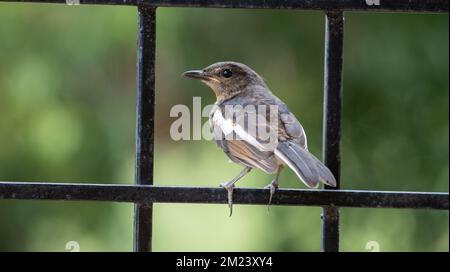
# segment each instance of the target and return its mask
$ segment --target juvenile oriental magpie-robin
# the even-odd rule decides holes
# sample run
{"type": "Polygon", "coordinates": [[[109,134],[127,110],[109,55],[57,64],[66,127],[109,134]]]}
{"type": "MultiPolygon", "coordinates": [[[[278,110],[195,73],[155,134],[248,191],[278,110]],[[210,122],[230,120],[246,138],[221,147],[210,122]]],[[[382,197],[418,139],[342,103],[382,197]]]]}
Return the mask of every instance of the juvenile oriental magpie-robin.
{"type": "Polygon", "coordinates": [[[210,123],[214,138],[217,144],[233,162],[246,166],[237,176],[230,181],[220,185],[228,191],[228,202],[231,216],[233,202],[232,197],[234,184],[254,168],[258,168],[267,173],[275,173],[275,179],[264,188],[270,189],[269,206],[275,192],[279,185],[279,175],[285,165],[292,169],[301,181],[310,188],[317,188],[320,182],[330,186],[336,186],[336,181],[330,170],[308,150],[306,134],[302,126],[285,104],[271,92],[261,76],[244,64],[233,62],[218,62],[200,70],[193,70],[183,73],[184,76],[200,80],[212,89],[216,96],[217,100],[213,109],[210,114],[210,123]]]}

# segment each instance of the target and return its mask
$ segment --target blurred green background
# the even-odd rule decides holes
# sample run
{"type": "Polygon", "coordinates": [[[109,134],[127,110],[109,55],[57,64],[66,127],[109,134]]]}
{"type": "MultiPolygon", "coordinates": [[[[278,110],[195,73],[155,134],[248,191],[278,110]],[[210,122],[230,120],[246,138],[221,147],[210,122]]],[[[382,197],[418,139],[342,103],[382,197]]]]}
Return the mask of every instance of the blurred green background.
{"type": "MultiPolygon", "coordinates": [[[[134,179],[136,31],[137,13],[134,7],[42,5],[0,3],[0,180],[107,183],[132,184],[134,179]]],[[[449,191],[449,106],[448,102],[449,44],[448,15],[346,13],[342,163],[342,184],[345,189],[423,191],[449,191]]],[[[263,76],[271,88],[299,118],[307,132],[311,151],[320,157],[322,121],[324,16],[322,12],[159,8],[157,22],[157,87],[155,173],[155,185],[215,186],[233,177],[242,168],[229,162],[222,152],[210,141],[172,141],[169,134],[170,125],[175,119],[169,116],[170,108],[178,103],[192,107],[192,96],[201,96],[203,105],[215,102],[212,92],[200,83],[180,77],[182,71],[203,67],[220,60],[234,60],[248,64],[263,76]]],[[[227,205],[206,205],[156,204],[154,215],[154,251],[318,251],[320,247],[320,208],[300,207],[272,207],[269,214],[265,206],[235,206],[233,217],[229,218],[227,205]]],[[[81,251],[132,251],[133,204],[82,202],[18,201],[0,200],[0,251],[65,251],[67,241],[78,241],[81,251]]],[[[342,211],[341,246],[342,251],[364,251],[368,241],[378,241],[381,251],[449,251],[449,220],[447,211],[375,209],[346,209],[342,211]]],[[[237,185],[243,187],[264,187],[273,177],[256,170],[237,185]]],[[[305,188],[289,170],[282,174],[281,187],[305,188]]]]}

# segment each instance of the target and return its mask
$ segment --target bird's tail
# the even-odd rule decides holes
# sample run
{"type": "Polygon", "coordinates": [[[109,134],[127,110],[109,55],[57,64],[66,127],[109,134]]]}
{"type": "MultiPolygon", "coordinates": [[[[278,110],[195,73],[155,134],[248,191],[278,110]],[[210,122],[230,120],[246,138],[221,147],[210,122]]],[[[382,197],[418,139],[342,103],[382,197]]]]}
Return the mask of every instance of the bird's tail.
{"type": "Polygon", "coordinates": [[[336,185],[336,179],[328,168],[312,154],[307,150],[292,142],[286,141],[288,142],[279,142],[275,154],[294,171],[306,186],[313,188],[317,188],[319,184],[319,181],[327,185],[335,187],[336,185]]]}

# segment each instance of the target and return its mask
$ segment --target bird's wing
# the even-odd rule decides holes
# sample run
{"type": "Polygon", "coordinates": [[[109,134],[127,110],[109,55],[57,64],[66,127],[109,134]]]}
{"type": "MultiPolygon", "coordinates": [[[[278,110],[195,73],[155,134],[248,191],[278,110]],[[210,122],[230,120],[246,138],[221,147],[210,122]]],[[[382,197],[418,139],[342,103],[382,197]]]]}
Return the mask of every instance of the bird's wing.
{"type": "Polygon", "coordinates": [[[278,144],[278,125],[277,112],[273,112],[273,120],[268,119],[265,111],[261,113],[257,111],[255,106],[250,107],[239,105],[226,105],[216,109],[212,112],[210,120],[212,124],[214,139],[241,140],[247,143],[261,151],[268,152],[273,152],[278,144]]]}
{"type": "MultiPolygon", "coordinates": [[[[214,138],[218,146],[224,150],[224,151],[232,161],[252,167],[256,167],[268,173],[272,173],[276,171],[278,167],[278,163],[273,151],[275,150],[277,143],[271,145],[269,141],[262,139],[257,131],[256,121],[261,128],[265,128],[264,124],[261,120],[262,116],[258,117],[254,111],[247,111],[242,107],[228,107],[229,113],[225,107],[220,108],[218,107],[210,114],[210,121],[214,138]]],[[[277,141],[275,133],[275,141],[277,141]]]]}
{"type": "Polygon", "coordinates": [[[267,108],[266,113],[266,120],[270,120],[270,125],[277,126],[278,140],[281,141],[286,141],[288,140],[296,143],[302,147],[307,149],[307,139],[303,128],[297,119],[289,110],[285,103],[284,103],[267,89],[267,87],[260,86],[254,88],[251,96],[248,96],[244,103],[251,103],[260,106],[264,106],[267,108]],[[275,107],[273,111],[269,111],[270,107],[275,107]],[[277,124],[272,121],[277,120],[277,124]]]}
{"type": "Polygon", "coordinates": [[[289,111],[280,110],[279,114],[280,118],[280,126],[283,126],[278,129],[284,133],[280,135],[280,140],[290,140],[298,144],[303,148],[308,149],[307,144],[307,138],[304,130],[302,126],[295,116],[289,111]]]}
{"type": "Polygon", "coordinates": [[[278,163],[275,154],[272,152],[267,152],[261,151],[253,146],[247,142],[242,140],[228,140],[223,142],[227,145],[228,152],[227,154],[231,160],[242,164],[251,167],[255,167],[260,169],[267,173],[274,173],[278,168],[278,163]]]}

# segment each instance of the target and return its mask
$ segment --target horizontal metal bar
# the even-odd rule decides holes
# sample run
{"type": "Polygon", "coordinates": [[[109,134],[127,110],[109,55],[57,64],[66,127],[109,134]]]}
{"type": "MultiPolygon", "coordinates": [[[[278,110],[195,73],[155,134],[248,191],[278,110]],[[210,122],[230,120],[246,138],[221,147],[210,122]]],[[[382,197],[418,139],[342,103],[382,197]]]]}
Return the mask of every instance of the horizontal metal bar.
{"type": "Polygon", "coordinates": [[[358,0],[264,0],[266,1],[258,0],[0,0],[0,2],[23,2],[46,3],[65,3],[95,4],[118,5],[135,5],[142,3],[153,6],[172,7],[196,7],[219,8],[248,8],[271,9],[289,9],[312,10],[330,10],[353,11],[390,12],[421,12],[448,13],[449,8],[449,4],[448,0],[358,0]]]}
{"type": "MultiPolygon", "coordinates": [[[[33,200],[59,200],[82,201],[108,201],[115,202],[148,203],[158,202],[163,203],[200,203],[223,204],[227,203],[227,192],[222,188],[198,187],[168,187],[145,185],[115,185],[64,183],[11,182],[2,182],[0,184],[0,199],[33,200]]],[[[411,192],[379,191],[337,190],[289,189],[278,189],[272,200],[273,205],[333,206],[346,207],[373,208],[401,208],[424,209],[434,209],[449,210],[449,193],[411,192]]],[[[269,196],[268,189],[235,188],[233,199],[235,204],[267,205],[269,196]]]]}

